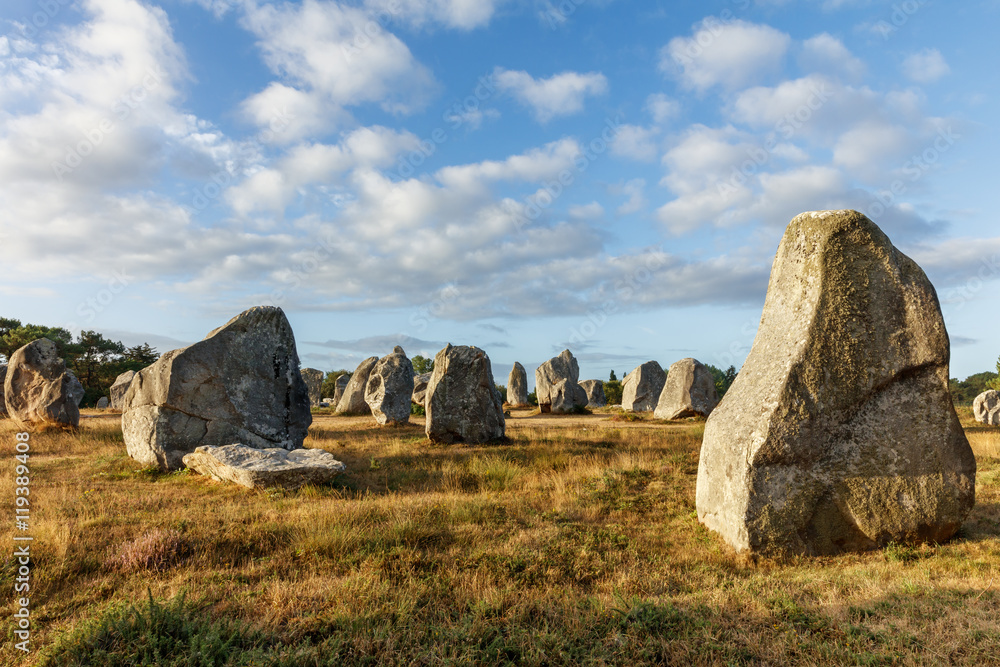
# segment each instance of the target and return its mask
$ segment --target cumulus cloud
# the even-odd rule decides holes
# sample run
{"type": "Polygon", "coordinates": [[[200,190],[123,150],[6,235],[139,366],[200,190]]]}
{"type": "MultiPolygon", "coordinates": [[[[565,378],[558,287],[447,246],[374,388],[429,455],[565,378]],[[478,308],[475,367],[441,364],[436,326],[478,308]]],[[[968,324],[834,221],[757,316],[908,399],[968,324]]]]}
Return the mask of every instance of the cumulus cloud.
{"type": "Polygon", "coordinates": [[[520,102],[531,109],[538,121],[544,123],[558,116],[569,115],[583,111],[585,97],[605,94],[608,89],[607,79],[603,74],[596,72],[586,73],[564,72],[545,79],[537,79],[524,71],[515,71],[498,68],[494,72],[494,81],[501,92],[509,93],[520,102]]]}
{"type": "Polygon", "coordinates": [[[649,128],[625,124],[619,129],[610,146],[612,154],[642,162],[651,162],[659,156],[658,143],[659,128],[649,128]]]}
{"type": "Polygon", "coordinates": [[[841,75],[850,80],[856,80],[862,77],[866,70],[864,63],[852,54],[840,40],[827,33],[821,33],[803,42],[799,58],[799,63],[802,68],[810,72],[820,72],[828,74],[841,75]]]}
{"type": "Polygon", "coordinates": [[[950,69],[939,49],[924,49],[908,56],[902,63],[902,69],[905,76],[916,83],[926,84],[935,82],[950,73],[950,69]]]}
{"type": "Polygon", "coordinates": [[[365,6],[373,11],[376,17],[383,20],[403,20],[416,28],[436,23],[447,27],[468,30],[484,26],[489,23],[499,6],[505,4],[508,0],[365,0],[365,6]]]}
{"type": "Polygon", "coordinates": [[[664,94],[660,93],[649,95],[646,102],[645,109],[650,115],[655,123],[662,124],[674,119],[680,114],[681,108],[680,103],[664,94]]]}

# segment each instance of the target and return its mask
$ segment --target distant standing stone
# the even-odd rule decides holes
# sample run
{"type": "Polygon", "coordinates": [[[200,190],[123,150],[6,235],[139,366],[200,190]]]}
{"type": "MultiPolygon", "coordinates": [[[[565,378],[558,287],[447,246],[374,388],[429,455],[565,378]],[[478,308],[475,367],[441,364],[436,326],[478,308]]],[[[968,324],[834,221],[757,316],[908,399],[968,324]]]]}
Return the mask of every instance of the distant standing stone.
{"type": "Polygon", "coordinates": [[[503,438],[505,434],[505,422],[502,397],[495,384],[488,355],[478,347],[466,346],[453,347],[449,344],[436,355],[434,368],[427,391],[426,404],[426,434],[431,441],[442,443],[485,443],[503,438]]]}
{"type": "Polygon", "coordinates": [[[527,377],[525,368],[521,363],[515,362],[509,375],[507,390],[507,403],[512,407],[525,407],[529,405],[527,386],[527,377]]]}
{"type": "Polygon", "coordinates": [[[395,346],[393,352],[379,360],[373,369],[366,385],[365,399],[378,424],[383,425],[391,425],[408,423],[411,410],[411,402],[414,385],[413,365],[400,346],[395,346]]]}
{"type": "Polygon", "coordinates": [[[824,211],[799,215],[788,225],[774,261],[761,322],[751,352],[736,379],[706,423],[699,465],[696,500],[698,518],[738,550],[765,553],[826,554],[875,548],[889,543],[944,542],[959,529],[974,504],[976,462],[954,408],[949,389],[949,340],[935,290],[918,264],[897,250],[878,227],[858,211],[824,211]]]}
{"type": "Polygon", "coordinates": [[[536,394],[541,413],[568,414],[586,407],[588,400],[587,394],[578,384],[579,372],[578,362],[568,349],[538,367],[535,372],[536,384],[536,394]]]}
{"type": "Polygon", "coordinates": [[[586,393],[588,398],[587,408],[592,408],[605,407],[607,403],[604,391],[604,383],[600,380],[592,379],[579,382],[580,385],[586,393]]]}
{"type": "Polygon", "coordinates": [[[693,358],[686,358],[671,364],[654,413],[654,418],[671,420],[698,416],[707,417],[719,402],[714,377],[708,367],[693,358]]]}
{"type": "Polygon", "coordinates": [[[80,414],[78,406],[84,395],[83,387],[72,371],[67,369],[62,358],[58,356],[56,345],[50,339],[40,338],[26,345],[14,352],[9,361],[4,384],[4,398],[8,415],[22,428],[31,428],[45,424],[74,427],[79,425],[80,414]]]}
{"type": "Polygon", "coordinates": [[[365,400],[365,392],[368,380],[373,369],[380,359],[373,356],[362,361],[349,379],[337,405],[336,412],[340,414],[351,415],[364,415],[371,414],[371,410],[365,400]]]}
{"type": "Polygon", "coordinates": [[[306,385],[311,406],[318,407],[322,399],[322,387],[325,376],[324,372],[320,370],[312,368],[303,368],[300,372],[302,378],[306,385]]]}
{"type": "Polygon", "coordinates": [[[335,407],[338,405],[351,378],[351,374],[343,374],[338,376],[335,382],[335,394],[330,402],[335,407]]]}
{"type": "Polygon", "coordinates": [[[654,410],[666,380],[666,374],[658,362],[654,361],[648,361],[635,369],[627,375],[623,386],[622,405],[625,410],[637,412],[650,412],[654,410]]]}
{"type": "Polygon", "coordinates": [[[280,448],[259,449],[239,444],[231,444],[223,446],[201,446],[183,457],[184,465],[215,480],[234,483],[253,489],[276,487],[295,489],[307,484],[326,484],[345,471],[345,466],[331,454],[321,449],[296,449],[291,451],[280,448]]]}
{"type": "Polygon", "coordinates": [[[425,373],[414,376],[414,387],[411,399],[412,403],[422,406],[424,406],[429,383],[432,373],[425,373]]]}
{"type": "Polygon", "coordinates": [[[97,409],[103,410],[108,409],[109,405],[109,401],[108,397],[101,397],[97,403],[97,409]]]}
{"type": "Polygon", "coordinates": [[[271,306],[250,308],[208,334],[205,339],[188,347],[166,353],[156,362],[137,373],[125,397],[122,428],[128,454],[141,463],[167,469],[182,468],[184,455],[203,445],[219,446],[239,442],[252,447],[293,449],[301,447],[312,420],[306,386],[301,377],[293,332],[282,310],[271,306]]]}
{"type": "Polygon", "coordinates": [[[110,408],[121,411],[124,407],[124,399],[127,392],[132,381],[136,375],[135,371],[129,370],[119,375],[109,390],[109,398],[110,408]]]}
{"type": "Polygon", "coordinates": [[[988,390],[975,398],[973,405],[973,410],[976,421],[983,424],[994,426],[1000,426],[1000,392],[993,390],[988,390]]]}

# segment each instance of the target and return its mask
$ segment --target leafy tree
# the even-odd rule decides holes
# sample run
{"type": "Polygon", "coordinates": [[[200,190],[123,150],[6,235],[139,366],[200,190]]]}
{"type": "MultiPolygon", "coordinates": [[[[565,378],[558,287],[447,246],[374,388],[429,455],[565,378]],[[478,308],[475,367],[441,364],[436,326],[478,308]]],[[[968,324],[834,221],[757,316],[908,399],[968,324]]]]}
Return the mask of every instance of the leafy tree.
{"type": "Polygon", "coordinates": [[[613,370],[609,381],[605,382],[603,386],[606,401],[608,405],[618,405],[622,403],[623,387],[622,382],[615,378],[613,370]]]}
{"type": "Polygon", "coordinates": [[[494,383],[496,388],[501,395],[502,403],[507,403],[507,387],[503,385],[498,384],[494,383]]]}
{"type": "Polygon", "coordinates": [[[990,384],[990,388],[997,390],[1000,390],[1000,357],[998,357],[997,366],[996,365],[997,371],[997,377],[994,378],[990,384]]]}
{"type": "Polygon", "coordinates": [[[140,370],[150,365],[159,359],[159,353],[147,343],[142,344],[126,349],[124,355],[126,360],[141,365],[141,368],[131,368],[125,370],[140,370]]]}
{"type": "Polygon", "coordinates": [[[995,388],[998,383],[998,373],[987,371],[972,375],[961,381],[956,378],[950,379],[949,386],[952,396],[953,402],[957,405],[971,405],[975,398],[980,394],[992,388],[995,388]]]}
{"type": "Polygon", "coordinates": [[[609,380],[609,382],[617,382],[619,378],[617,378],[614,370],[612,369],[610,373],[609,380]]]}
{"type": "Polygon", "coordinates": [[[416,355],[411,360],[415,374],[421,374],[433,372],[434,366],[434,360],[426,358],[420,355],[416,355]]]}
{"type": "Polygon", "coordinates": [[[731,386],[737,375],[736,369],[732,365],[724,371],[712,365],[707,365],[714,378],[716,390],[719,398],[721,399],[731,386]]]}
{"type": "Polygon", "coordinates": [[[58,354],[65,359],[71,353],[72,335],[67,329],[30,324],[22,325],[19,320],[3,318],[0,322],[0,354],[6,363],[19,348],[40,338],[48,338],[56,344],[58,354]]]}
{"type": "Polygon", "coordinates": [[[328,372],[323,382],[321,392],[323,398],[334,398],[336,391],[336,384],[339,377],[343,375],[351,376],[349,375],[353,374],[345,369],[341,369],[336,371],[328,372]]]}

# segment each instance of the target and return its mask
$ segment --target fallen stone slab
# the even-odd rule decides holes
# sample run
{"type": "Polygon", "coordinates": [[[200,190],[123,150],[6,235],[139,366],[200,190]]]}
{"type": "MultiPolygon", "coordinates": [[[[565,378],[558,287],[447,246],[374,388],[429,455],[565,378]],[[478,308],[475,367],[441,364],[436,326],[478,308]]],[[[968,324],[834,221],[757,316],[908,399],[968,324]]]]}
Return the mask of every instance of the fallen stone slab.
{"type": "Polygon", "coordinates": [[[239,444],[220,446],[201,446],[183,457],[184,465],[201,474],[223,482],[231,482],[253,489],[276,487],[296,489],[309,484],[326,484],[346,470],[345,466],[331,454],[321,449],[298,449],[290,451],[282,448],[256,448],[239,444]]]}

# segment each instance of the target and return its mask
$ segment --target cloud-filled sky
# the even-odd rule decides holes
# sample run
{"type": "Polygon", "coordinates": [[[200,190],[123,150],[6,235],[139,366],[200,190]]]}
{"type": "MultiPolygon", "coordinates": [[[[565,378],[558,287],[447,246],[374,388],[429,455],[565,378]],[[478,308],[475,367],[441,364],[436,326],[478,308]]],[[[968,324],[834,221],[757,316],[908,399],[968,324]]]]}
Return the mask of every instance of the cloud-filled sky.
{"type": "Polygon", "coordinates": [[[304,364],[332,371],[403,344],[408,354],[433,355],[445,342],[480,345],[489,353],[501,383],[515,360],[530,368],[569,346],[580,359],[582,377],[605,378],[653,358],[665,366],[687,355],[719,366],[742,365],[756,330],[774,252],[787,221],[806,209],[855,208],[866,213],[927,271],[938,290],[953,341],[952,376],[992,369],[1000,350],[998,189],[995,184],[999,84],[994,43],[1000,3],[854,0],[641,1],[633,0],[9,0],[0,7],[0,314],[36,323],[102,331],[129,344],[148,341],[163,351],[195,340],[252,304],[280,304],[293,324],[304,364]]]}

